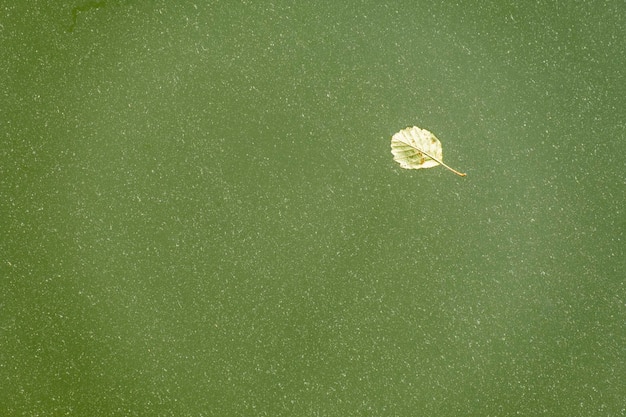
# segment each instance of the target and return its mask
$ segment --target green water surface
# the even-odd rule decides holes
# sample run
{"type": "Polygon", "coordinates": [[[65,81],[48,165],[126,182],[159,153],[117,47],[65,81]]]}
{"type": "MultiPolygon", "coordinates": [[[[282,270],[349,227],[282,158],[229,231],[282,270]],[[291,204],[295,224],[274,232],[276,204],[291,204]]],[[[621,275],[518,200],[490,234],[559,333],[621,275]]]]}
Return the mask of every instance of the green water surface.
{"type": "Polygon", "coordinates": [[[0,25],[0,280],[0,412],[1,416],[618,416],[626,414],[625,164],[626,4],[622,1],[533,2],[349,1],[345,2],[157,1],[107,0],[103,1],[15,2],[2,6],[0,25]],[[432,131],[443,143],[445,162],[468,175],[462,179],[440,167],[416,171],[402,170],[390,157],[390,135],[412,124],[432,131]]]}

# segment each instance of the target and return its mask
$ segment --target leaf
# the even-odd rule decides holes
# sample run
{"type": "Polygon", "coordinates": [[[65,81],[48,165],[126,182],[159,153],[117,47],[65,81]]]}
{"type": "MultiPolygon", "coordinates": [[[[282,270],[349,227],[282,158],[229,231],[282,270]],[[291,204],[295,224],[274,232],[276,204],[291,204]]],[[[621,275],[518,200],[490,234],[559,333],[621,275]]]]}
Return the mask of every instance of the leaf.
{"type": "Polygon", "coordinates": [[[399,163],[402,168],[407,169],[416,169],[429,168],[441,165],[459,176],[467,176],[443,163],[442,148],[441,142],[432,133],[425,129],[421,129],[416,126],[412,126],[402,130],[394,134],[391,140],[391,150],[395,161],[399,163]]]}

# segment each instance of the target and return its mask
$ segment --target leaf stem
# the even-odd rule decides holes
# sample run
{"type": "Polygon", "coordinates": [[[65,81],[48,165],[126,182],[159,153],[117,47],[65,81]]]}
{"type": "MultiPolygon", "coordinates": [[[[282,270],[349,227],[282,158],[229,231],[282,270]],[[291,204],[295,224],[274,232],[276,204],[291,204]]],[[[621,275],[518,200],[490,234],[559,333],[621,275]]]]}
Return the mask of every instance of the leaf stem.
{"type": "Polygon", "coordinates": [[[459,176],[464,177],[468,174],[465,173],[462,173],[452,168],[444,163],[440,161],[436,161],[438,162],[443,166],[452,172],[459,176]]]}
{"type": "Polygon", "coordinates": [[[418,151],[424,154],[433,160],[446,168],[452,172],[459,176],[464,177],[468,174],[462,173],[452,168],[444,163],[440,160],[434,157],[428,153],[413,146],[409,145],[418,151]]]}

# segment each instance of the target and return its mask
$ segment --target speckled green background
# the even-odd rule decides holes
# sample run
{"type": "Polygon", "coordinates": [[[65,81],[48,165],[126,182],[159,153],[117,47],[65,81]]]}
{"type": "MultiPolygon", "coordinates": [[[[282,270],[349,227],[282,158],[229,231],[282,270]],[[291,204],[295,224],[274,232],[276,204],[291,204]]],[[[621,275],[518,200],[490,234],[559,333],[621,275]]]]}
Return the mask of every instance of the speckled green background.
{"type": "Polygon", "coordinates": [[[0,386],[1,416],[618,416],[626,414],[625,162],[626,6],[623,1],[532,2],[350,1],[345,2],[159,1],[10,2],[0,6],[0,386]],[[440,167],[417,171],[402,170],[390,157],[391,134],[412,124],[431,130],[442,141],[446,162],[469,175],[462,179],[440,167]]]}

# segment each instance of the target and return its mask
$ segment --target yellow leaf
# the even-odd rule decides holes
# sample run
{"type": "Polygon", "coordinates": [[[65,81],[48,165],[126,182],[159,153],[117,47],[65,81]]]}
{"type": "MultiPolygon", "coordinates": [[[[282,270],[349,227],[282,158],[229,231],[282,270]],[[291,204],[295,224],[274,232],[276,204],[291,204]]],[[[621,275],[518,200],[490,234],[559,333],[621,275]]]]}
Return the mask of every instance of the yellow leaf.
{"type": "Polygon", "coordinates": [[[442,146],[440,141],[432,133],[425,129],[421,129],[416,126],[412,126],[402,130],[393,135],[391,142],[391,151],[395,161],[399,163],[402,168],[409,169],[416,169],[429,168],[441,165],[459,176],[467,176],[443,163],[442,146]]]}

